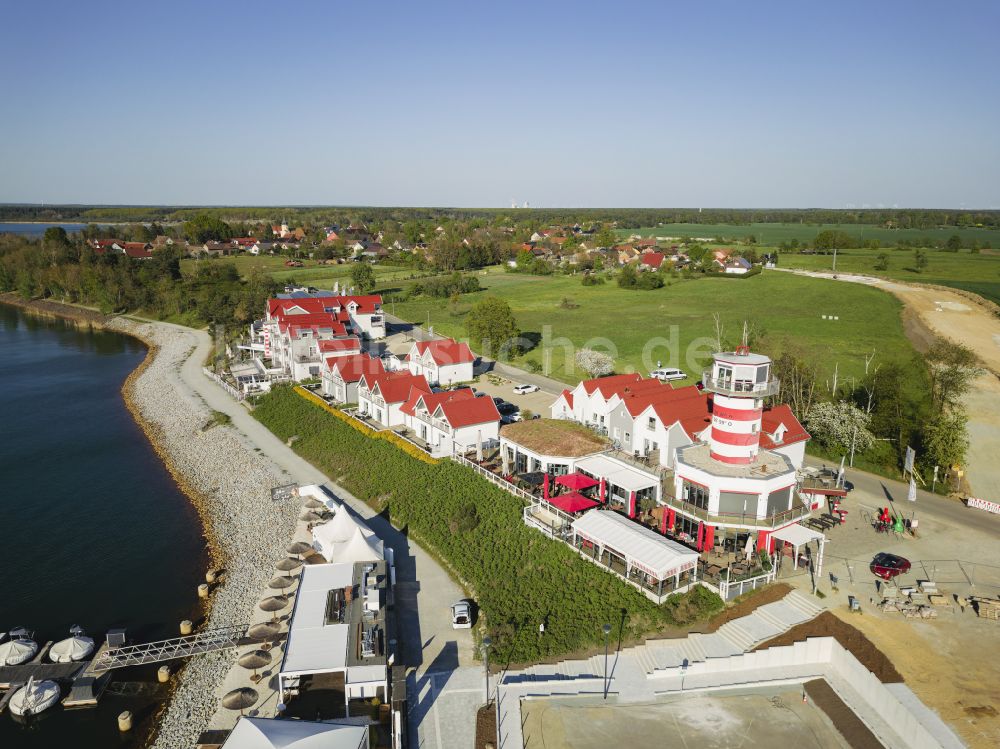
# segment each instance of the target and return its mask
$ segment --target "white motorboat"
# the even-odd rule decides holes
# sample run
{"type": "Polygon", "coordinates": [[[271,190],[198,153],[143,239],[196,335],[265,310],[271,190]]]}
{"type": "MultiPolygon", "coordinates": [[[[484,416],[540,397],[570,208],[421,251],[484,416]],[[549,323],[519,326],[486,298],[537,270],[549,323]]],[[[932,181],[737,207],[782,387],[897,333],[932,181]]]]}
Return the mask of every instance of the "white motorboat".
{"type": "Polygon", "coordinates": [[[9,707],[12,714],[17,717],[29,717],[39,714],[53,705],[60,699],[60,686],[54,681],[48,680],[36,681],[31,676],[26,685],[17,690],[10,700],[9,707]]]}
{"type": "Polygon", "coordinates": [[[94,650],[94,639],[85,636],[83,629],[75,625],[70,631],[71,636],[54,644],[49,651],[49,658],[55,663],[65,663],[81,661],[87,658],[94,650]]]}
{"type": "Polygon", "coordinates": [[[0,666],[20,665],[34,658],[38,651],[38,646],[27,630],[20,628],[10,632],[11,639],[4,643],[0,644],[0,666]]]}

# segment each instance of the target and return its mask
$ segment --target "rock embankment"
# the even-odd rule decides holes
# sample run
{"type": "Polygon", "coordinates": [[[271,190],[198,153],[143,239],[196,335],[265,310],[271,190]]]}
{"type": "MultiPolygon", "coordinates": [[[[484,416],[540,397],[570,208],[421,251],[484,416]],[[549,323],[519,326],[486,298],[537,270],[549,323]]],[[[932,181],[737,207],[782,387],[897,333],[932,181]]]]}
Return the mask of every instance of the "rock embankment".
{"type": "MultiPolygon", "coordinates": [[[[202,431],[213,415],[209,406],[181,380],[179,369],[197,342],[194,335],[181,329],[118,318],[106,327],[139,337],[150,346],[150,355],[124,386],[125,400],[170,470],[201,513],[214,564],[226,570],[212,596],[206,629],[248,622],[273,571],[295,529],[299,503],[271,501],[270,489],[288,480],[232,426],[215,426],[202,431]]],[[[172,699],[159,720],[153,747],[167,749],[194,745],[220,704],[217,690],[236,659],[235,649],[193,658],[184,669],[172,699]]]]}

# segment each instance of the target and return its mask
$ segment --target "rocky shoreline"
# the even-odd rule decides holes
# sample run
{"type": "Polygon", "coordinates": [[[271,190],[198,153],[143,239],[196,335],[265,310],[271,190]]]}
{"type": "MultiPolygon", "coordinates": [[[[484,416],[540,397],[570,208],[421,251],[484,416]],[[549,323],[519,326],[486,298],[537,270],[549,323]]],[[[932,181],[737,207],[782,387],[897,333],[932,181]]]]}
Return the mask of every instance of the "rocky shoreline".
{"type": "MultiPolygon", "coordinates": [[[[213,411],[182,381],[179,370],[198,341],[194,334],[181,328],[118,318],[104,324],[107,329],[138,337],[150,347],[150,353],[124,384],[123,393],[128,407],[183,490],[189,496],[201,516],[214,567],[225,570],[212,593],[204,627],[212,628],[248,622],[279,558],[296,528],[298,503],[276,503],[271,501],[270,488],[286,482],[280,471],[232,426],[210,426],[213,411]]],[[[193,746],[219,706],[218,689],[236,659],[235,649],[193,657],[179,676],[173,697],[157,720],[152,747],[159,749],[193,746]]]]}

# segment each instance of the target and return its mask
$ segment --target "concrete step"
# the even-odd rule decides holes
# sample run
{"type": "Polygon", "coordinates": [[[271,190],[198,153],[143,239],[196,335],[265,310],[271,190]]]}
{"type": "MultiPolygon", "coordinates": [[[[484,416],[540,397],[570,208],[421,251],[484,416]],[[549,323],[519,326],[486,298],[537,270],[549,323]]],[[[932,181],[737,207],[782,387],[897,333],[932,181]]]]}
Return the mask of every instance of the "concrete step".
{"type": "Polygon", "coordinates": [[[643,674],[650,674],[658,668],[658,664],[654,654],[648,647],[635,648],[635,659],[643,674]]]}
{"type": "Polygon", "coordinates": [[[754,614],[776,630],[778,633],[783,632],[790,628],[791,624],[786,621],[786,618],[780,617],[780,612],[776,613],[776,611],[765,606],[757,609],[754,614]]]}
{"type": "Polygon", "coordinates": [[[701,648],[696,635],[687,637],[681,646],[681,651],[688,660],[689,663],[704,661],[706,657],[705,651],[701,648]]]}
{"type": "Polygon", "coordinates": [[[772,617],[787,629],[808,620],[810,618],[808,614],[801,609],[783,600],[760,607],[757,611],[772,617]]]}
{"type": "MultiPolygon", "coordinates": [[[[660,669],[675,668],[682,665],[683,661],[686,656],[682,653],[681,647],[679,645],[672,647],[664,647],[658,648],[654,651],[651,651],[655,659],[656,667],[660,669]]],[[[679,643],[680,641],[674,641],[679,643]]]]}
{"type": "Polygon", "coordinates": [[[755,644],[780,634],[785,629],[780,625],[774,625],[761,616],[756,612],[749,615],[738,620],[739,627],[745,631],[752,639],[755,644]]]}
{"type": "Polygon", "coordinates": [[[745,652],[749,650],[754,646],[755,642],[754,638],[744,629],[737,623],[741,620],[735,620],[725,623],[716,633],[732,642],[741,652],[745,652]]]}
{"type": "Polygon", "coordinates": [[[793,606],[803,611],[810,619],[816,616],[824,610],[824,607],[815,600],[793,589],[783,600],[793,606]]]}
{"type": "Polygon", "coordinates": [[[699,636],[699,645],[705,653],[707,658],[712,658],[727,657],[740,654],[744,651],[730,640],[717,633],[712,633],[699,636]]]}

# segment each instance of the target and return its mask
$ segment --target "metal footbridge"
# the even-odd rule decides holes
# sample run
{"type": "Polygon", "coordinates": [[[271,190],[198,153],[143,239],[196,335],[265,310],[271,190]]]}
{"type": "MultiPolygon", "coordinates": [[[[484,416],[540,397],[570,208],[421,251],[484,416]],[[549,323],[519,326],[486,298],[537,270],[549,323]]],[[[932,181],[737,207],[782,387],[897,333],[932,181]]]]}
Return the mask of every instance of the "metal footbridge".
{"type": "Polygon", "coordinates": [[[156,663],[211,652],[234,648],[245,641],[249,624],[240,624],[215,629],[205,630],[191,635],[178,637],[147,643],[103,649],[93,661],[91,669],[95,672],[103,672],[118,668],[156,663]]]}

